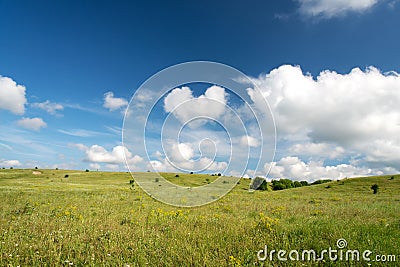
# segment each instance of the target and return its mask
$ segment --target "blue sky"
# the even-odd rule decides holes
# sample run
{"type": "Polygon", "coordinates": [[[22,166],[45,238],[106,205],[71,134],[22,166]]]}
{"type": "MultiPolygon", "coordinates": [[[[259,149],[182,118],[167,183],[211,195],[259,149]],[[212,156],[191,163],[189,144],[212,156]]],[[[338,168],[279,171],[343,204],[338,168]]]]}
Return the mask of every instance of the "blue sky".
{"type": "MultiPolygon", "coordinates": [[[[334,178],[349,176],[398,172],[400,168],[400,129],[400,99],[399,56],[400,38],[398,34],[400,2],[395,0],[356,0],[352,1],[295,0],[291,1],[208,1],[198,2],[176,1],[168,4],[163,1],[0,1],[0,167],[25,167],[124,170],[123,151],[121,136],[123,113],[136,89],[151,76],[165,68],[183,62],[198,60],[216,61],[234,67],[253,78],[273,107],[272,111],[277,123],[278,147],[274,163],[262,162],[258,174],[263,175],[271,168],[271,176],[313,180],[322,176],[334,178]]],[[[145,156],[129,149],[128,158],[138,170],[147,170],[145,156]]],[[[196,98],[205,91],[189,86],[196,98]]],[[[166,162],[159,158],[156,164],[167,169],[166,162]]],[[[159,110],[166,109],[161,101],[159,110]]],[[[212,135],[211,125],[206,133],[212,135]]]]}

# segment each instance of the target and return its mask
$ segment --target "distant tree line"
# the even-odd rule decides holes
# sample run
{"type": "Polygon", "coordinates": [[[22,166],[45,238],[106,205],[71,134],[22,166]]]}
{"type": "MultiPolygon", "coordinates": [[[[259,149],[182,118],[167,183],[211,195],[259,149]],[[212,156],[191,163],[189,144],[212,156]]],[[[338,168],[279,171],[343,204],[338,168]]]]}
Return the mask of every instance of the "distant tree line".
{"type": "Polygon", "coordinates": [[[269,184],[265,179],[256,176],[255,180],[259,180],[261,179],[263,180],[259,186],[256,189],[264,191],[269,189],[267,188],[269,187],[274,191],[300,187],[314,185],[321,184],[333,181],[329,179],[326,179],[318,180],[312,183],[308,183],[307,181],[293,181],[289,179],[272,180],[269,184]]]}

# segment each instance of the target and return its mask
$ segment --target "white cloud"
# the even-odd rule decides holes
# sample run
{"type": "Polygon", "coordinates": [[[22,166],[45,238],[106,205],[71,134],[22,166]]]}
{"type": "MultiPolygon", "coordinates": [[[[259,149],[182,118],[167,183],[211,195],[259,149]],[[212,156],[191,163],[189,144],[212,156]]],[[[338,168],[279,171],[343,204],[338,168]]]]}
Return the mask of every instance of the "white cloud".
{"type": "Polygon", "coordinates": [[[158,172],[171,172],[175,170],[169,163],[165,161],[155,160],[151,160],[147,165],[147,169],[150,170],[152,169],[158,172]]]}
{"type": "Polygon", "coordinates": [[[196,161],[191,160],[183,162],[176,163],[178,162],[173,162],[174,166],[166,159],[155,160],[151,160],[147,166],[147,170],[152,168],[156,171],[161,172],[172,172],[177,171],[176,167],[180,168],[177,170],[188,171],[193,171],[202,170],[210,172],[223,172],[229,165],[225,162],[217,162],[205,157],[204,157],[196,161]]]}
{"type": "Polygon", "coordinates": [[[121,146],[114,147],[112,151],[108,152],[104,147],[97,145],[92,145],[86,152],[87,160],[91,162],[112,163],[123,163],[125,162],[124,153],[124,148],[121,146]]]}
{"type": "Polygon", "coordinates": [[[328,158],[333,159],[343,156],[345,153],[345,151],[343,147],[331,145],[332,144],[322,143],[297,143],[299,144],[295,144],[291,147],[290,147],[288,151],[292,154],[301,155],[308,155],[312,156],[328,158]]]}
{"type": "Polygon", "coordinates": [[[124,164],[127,162],[130,166],[133,165],[133,166],[143,161],[143,160],[140,156],[136,155],[133,156],[129,150],[123,146],[115,146],[109,153],[104,147],[97,145],[93,145],[89,148],[87,148],[85,152],[87,161],[95,163],[120,164],[124,164]],[[126,156],[126,161],[124,160],[126,156]]]}
{"type": "Polygon", "coordinates": [[[89,166],[91,169],[99,170],[101,168],[100,164],[96,163],[90,163],[89,166]]]}
{"type": "MultiPolygon", "coordinates": [[[[323,153],[325,157],[332,158],[354,154],[360,155],[364,164],[371,162],[379,163],[383,167],[394,167],[399,169],[400,141],[400,82],[400,76],[397,72],[383,73],[371,66],[364,71],[357,68],[346,74],[339,74],[330,70],[322,71],[315,79],[309,74],[304,74],[299,66],[284,65],[254,80],[270,104],[275,118],[279,140],[291,145],[289,152],[310,154],[323,153]]],[[[258,99],[253,97],[254,104],[258,106],[258,99]]],[[[249,89],[250,97],[253,91],[249,89]]],[[[280,152],[287,155],[287,151],[280,152]]]]}
{"type": "Polygon", "coordinates": [[[126,100],[127,99],[114,97],[114,93],[112,92],[108,92],[104,94],[104,102],[103,106],[111,111],[114,111],[119,109],[123,109],[128,106],[128,101],[126,100]]]}
{"type": "Polygon", "coordinates": [[[15,114],[20,115],[24,114],[25,110],[25,105],[27,102],[25,95],[27,89],[23,85],[19,85],[14,81],[11,78],[0,76],[0,109],[4,109],[9,111],[15,114]]]}
{"type": "Polygon", "coordinates": [[[17,121],[17,124],[22,127],[28,129],[36,131],[40,131],[41,128],[47,127],[47,124],[44,122],[42,118],[34,117],[36,118],[23,118],[17,121]]]}
{"type": "Polygon", "coordinates": [[[106,169],[111,170],[118,170],[119,169],[119,165],[117,164],[107,164],[105,165],[106,169]]]}
{"type": "MultiPolygon", "coordinates": [[[[400,169],[400,77],[396,72],[384,73],[372,66],[364,70],[356,68],[347,73],[340,74],[330,70],[325,70],[314,76],[303,72],[299,66],[283,65],[252,80],[261,91],[261,95],[250,88],[247,91],[251,99],[250,107],[255,111],[266,110],[263,96],[268,100],[277,126],[277,156],[279,160],[272,164],[273,168],[271,173],[279,177],[314,180],[326,177],[333,179],[374,174],[381,174],[400,169]]],[[[163,147],[152,138],[147,143],[152,160],[148,168],[152,166],[159,171],[176,171],[166,158],[182,169],[195,171],[210,164],[208,170],[217,169],[231,173],[242,173],[241,164],[246,169],[257,169],[258,149],[264,152],[269,144],[273,149],[272,140],[273,127],[263,127],[260,134],[255,124],[246,119],[252,114],[240,105],[233,105],[232,110],[228,109],[229,104],[239,104],[223,88],[211,87],[201,96],[196,95],[189,87],[181,87],[171,91],[164,99],[164,109],[173,123],[157,124],[150,124],[151,129],[163,129],[162,134],[163,147]],[[191,127],[179,127],[181,123],[186,122],[196,116],[208,116],[217,118],[222,125],[233,126],[227,129],[219,128],[219,124],[203,124],[194,131],[191,127]],[[245,123],[245,131],[236,130],[240,123],[232,123],[230,117],[240,109],[239,116],[245,123]],[[246,146],[252,148],[248,151],[242,148],[246,146]],[[224,168],[229,161],[228,169],[224,168]],[[234,155],[230,159],[230,151],[234,155]],[[229,131],[229,137],[224,133],[229,131]],[[251,162],[246,162],[249,157],[251,162]]],[[[144,157],[144,153],[132,145],[131,150],[144,157]]],[[[260,166],[272,159],[265,156],[260,162],[260,166]]],[[[146,100],[151,98],[143,95],[142,99],[146,100]]]]}
{"type": "Polygon", "coordinates": [[[296,0],[300,3],[299,11],[303,14],[310,16],[323,17],[328,18],[345,15],[350,12],[357,12],[361,13],[371,8],[378,3],[378,0],[296,0]]]}
{"type": "Polygon", "coordinates": [[[64,109],[63,105],[57,103],[53,103],[48,100],[44,101],[46,102],[36,103],[32,103],[31,106],[37,108],[41,109],[45,111],[50,114],[54,115],[57,114],[57,111],[60,111],[64,109]]]}
{"type": "Polygon", "coordinates": [[[13,167],[20,166],[22,165],[19,160],[2,160],[4,161],[0,161],[0,167],[13,167]]]}
{"type": "Polygon", "coordinates": [[[190,88],[188,87],[177,88],[168,94],[164,100],[164,108],[166,112],[172,112],[177,119],[182,123],[184,123],[192,119],[203,116],[204,117],[209,117],[217,120],[225,111],[225,106],[227,103],[227,95],[224,88],[215,85],[210,87],[205,91],[204,95],[200,95],[199,97],[194,97],[190,88]]]}
{"type": "MultiPolygon", "coordinates": [[[[164,150],[165,156],[161,153],[157,151],[155,154],[156,160],[151,161],[149,167],[153,166],[155,170],[162,171],[176,171],[176,169],[189,172],[190,171],[216,171],[223,172],[228,166],[227,162],[221,161],[219,162],[215,160],[215,157],[210,157],[206,155],[207,151],[199,151],[196,153],[194,149],[194,143],[178,143],[171,140],[167,140],[164,144],[164,150]]],[[[209,145],[207,141],[200,143],[203,145],[208,146],[209,145]]],[[[207,147],[202,146],[202,150],[204,149],[207,150],[207,147]]]]}
{"type": "Polygon", "coordinates": [[[170,149],[169,150],[169,159],[173,162],[180,162],[187,161],[193,158],[194,154],[194,151],[191,144],[189,143],[174,143],[170,149]]]}
{"type": "Polygon", "coordinates": [[[273,162],[272,164],[266,163],[263,170],[267,173],[270,168],[270,177],[275,178],[287,178],[298,181],[305,180],[310,182],[321,179],[341,179],[347,177],[353,177],[371,175],[381,175],[387,173],[394,173],[399,171],[392,168],[386,168],[382,170],[378,169],[373,169],[366,167],[359,167],[349,164],[339,164],[335,166],[324,166],[323,161],[315,161],[305,162],[296,157],[283,157],[277,162],[273,162]]]}
{"type": "Polygon", "coordinates": [[[247,136],[242,136],[240,139],[240,145],[244,146],[248,147],[246,146],[252,147],[256,147],[260,146],[260,144],[259,140],[251,136],[245,135],[247,136]]]}

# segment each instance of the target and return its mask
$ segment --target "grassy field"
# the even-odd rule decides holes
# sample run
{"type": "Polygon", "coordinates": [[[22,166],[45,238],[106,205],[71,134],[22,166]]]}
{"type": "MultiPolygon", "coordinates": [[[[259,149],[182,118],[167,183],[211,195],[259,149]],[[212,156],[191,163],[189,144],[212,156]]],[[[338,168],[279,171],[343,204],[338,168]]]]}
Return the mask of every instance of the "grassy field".
{"type": "MultiPolygon", "coordinates": [[[[400,175],[362,178],[341,180],[325,184],[273,192],[248,192],[249,180],[242,179],[235,189],[219,201],[197,208],[176,208],[153,200],[136,185],[132,187],[129,182],[132,178],[129,173],[67,171],[63,170],[43,170],[41,175],[32,175],[33,170],[15,170],[0,170],[0,266],[244,266],[369,266],[400,266],[400,175]],[[326,256],[323,261],[279,261],[275,253],[272,262],[268,259],[264,261],[257,260],[257,252],[267,245],[269,250],[314,250],[318,252],[330,248],[337,249],[336,243],[341,237],[348,241],[346,249],[363,251],[371,250],[370,261],[331,261],[326,256]],[[375,262],[376,255],[396,255],[396,262],[375,262]],[[372,194],[371,184],[379,184],[379,194],[372,194]]],[[[203,175],[163,174],[172,182],[186,186],[197,186],[212,182],[215,176],[203,175]]]]}

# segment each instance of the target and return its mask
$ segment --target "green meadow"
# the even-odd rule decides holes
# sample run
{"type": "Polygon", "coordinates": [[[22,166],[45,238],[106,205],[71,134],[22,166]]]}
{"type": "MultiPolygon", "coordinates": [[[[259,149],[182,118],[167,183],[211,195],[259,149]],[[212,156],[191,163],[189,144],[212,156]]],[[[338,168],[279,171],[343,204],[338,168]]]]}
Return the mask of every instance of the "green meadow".
{"type": "MultiPolygon", "coordinates": [[[[277,191],[248,191],[250,179],[242,179],[234,189],[220,200],[207,205],[194,208],[182,208],[170,206],[154,200],[141,190],[137,184],[130,182],[133,178],[129,173],[113,172],[89,172],[68,170],[39,170],[42,174],[34,175],[33,170],[3,169],[0,173],[0,266],[370,266],[400,266],[400,175],[346,179],[323,184],[277,191]],[[318,252],[331,248],[337,249],[337,240],[342,238],[348,242],[344,250],[371,251],[370,260],[341,260],[331,261],[327,256],[320,261],[288,259],[284,261],[278,260],[277,254],[272,254],[273,259],[259,260],[256,254],[267,246],[268,250],[314,250],[318,252]],[[378,194],[373,194],[371,187],[374,183],[379,185],[378,194]],[[386,262],[376,261],[384,258],[386,262]]],[[[163,174],[165,178],[176,184],[187,186],[199,186],[212,182],[217,176],[178,173],[179,177],[174,174],[163,174]]]]}

